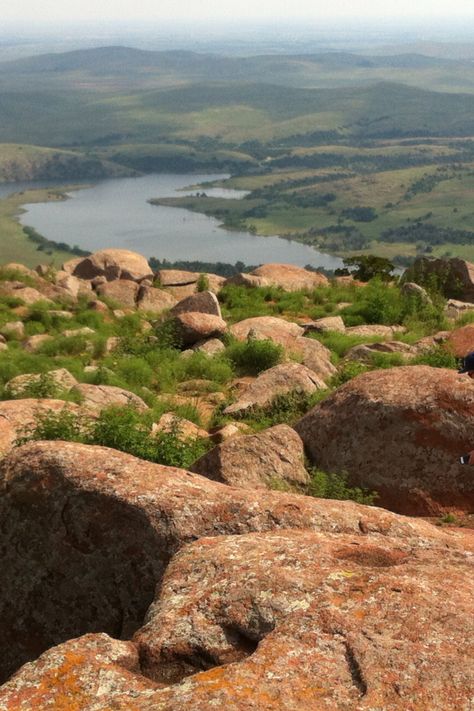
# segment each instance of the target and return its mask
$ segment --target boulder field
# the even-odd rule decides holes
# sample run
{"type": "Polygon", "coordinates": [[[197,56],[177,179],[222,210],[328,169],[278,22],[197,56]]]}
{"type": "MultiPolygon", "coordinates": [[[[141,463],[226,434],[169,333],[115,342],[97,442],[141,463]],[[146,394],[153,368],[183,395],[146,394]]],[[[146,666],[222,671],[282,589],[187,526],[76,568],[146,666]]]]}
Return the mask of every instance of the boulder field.
{"type": "MultiPolygon", "coordinates": [[[[69,261],[59,273],[45,265],[27,273],[18,264],[0,288],[8,303],[24,296],[24,305],[12,307],[0,328],[0,348],[14,366],[2,382],[4,396],[25,398],[0,402],[0,554],[3,566],[0,593],[0,711],[213,711],[474,711],[474,535],[455,516],[474,512],[474,469],[459,463],[459,455],[474,449],[474,381],[455,372],[455,361],[473,341],[472,325],[433,334],[410,346],[397,339],[403,324],[369,323],[347,327],[346,303],[336,293],[327,312],[321,298],[333,288],[324,276],[290,265],[269,264],[230,279],[178,270],[152,272],[144,256],[113,249],[69,261]],[[152,463],[113,449],[64,441],[18,442],[40,414],[70,412],[94,419],[110,405],[135,407],[147,434],[145,456],[167,462],[185,461],[189,470],[152,463]],[[237,354],[256,338],[282,345],[279,364],[273,359],[257,377],[238,364],[237,354]],[[238,293],[251,303],[253,288],[263,284],[273,313],[240,320],[248,311],[218,291],[232,282],[246,285],[238,293]],[[418,365],[369,370],[345,382],[353,373],[373,368],[383,353],[450,364],[451,370],[418,365]],[[325,489],[332,495],[359,495],[348,487],[358,486],[377,492],[376,507],[308,495],[325,489]],[[79,337],[78,366],[61,354],[59,336],[79,337]],[[169,357],[159,325],[167,321],[182,348],[169,357]],[[29,305],[41,299],[46,333],[39,333],[29,305]],[[178,434],[173,456],[157,448],[173,440],[164,433],[178,434]],[[79,401],[27,397],[43,393],[79,401]],[[164,369],[177,370],[167,387],[164,369]],[[196,352],[221,355],[212,363],[196,352]],[[419,516],[438,516],[437,527],[419,516]],[[280,293],[304,289],[296,298],[280,293]],[[180,446],[189,457],[175,459],[180,446]]],[[[404,290],[423,301],[418,284],[406,284],[404,290]]]]}
{"type": "Polygon", "coordinates": [[[326,472],[348,472],[351,483],[376,490],[379,495],[378,504],[399,512],[414,515],[435,515],[447,510],[474,511],[474,479],[471,468],[461,465],[458,457],[474,448],[474,384],[471,379],[452,370],[419,366],[406,366],[363,373],[339,388],[296,423],[295,428],[302,439],[312,462],[326,472]]]}

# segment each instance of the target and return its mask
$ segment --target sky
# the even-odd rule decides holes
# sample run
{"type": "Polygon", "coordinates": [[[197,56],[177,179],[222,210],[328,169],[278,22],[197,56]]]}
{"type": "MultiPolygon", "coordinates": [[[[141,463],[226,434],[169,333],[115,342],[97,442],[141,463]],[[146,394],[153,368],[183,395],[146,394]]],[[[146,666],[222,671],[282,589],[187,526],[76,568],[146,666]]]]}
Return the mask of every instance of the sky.
{"type": "Polygon", "coordinates": [[[81,20],[96,20],[113,19],[117,21],[130,19],[155,21],[162,20],[188,20],[197,19],[206,20],[265,19],[275,21],[289,18],[319,21],[339,18],[365,20],[400,18],[406,21],[435,20],[439,18],[451,18],[474,17],[474,0],[383,0],[333,0],[275,0],[189,0],[67,0],[40,0],[1,0],[1,22],[48,23],[81,20]]]}

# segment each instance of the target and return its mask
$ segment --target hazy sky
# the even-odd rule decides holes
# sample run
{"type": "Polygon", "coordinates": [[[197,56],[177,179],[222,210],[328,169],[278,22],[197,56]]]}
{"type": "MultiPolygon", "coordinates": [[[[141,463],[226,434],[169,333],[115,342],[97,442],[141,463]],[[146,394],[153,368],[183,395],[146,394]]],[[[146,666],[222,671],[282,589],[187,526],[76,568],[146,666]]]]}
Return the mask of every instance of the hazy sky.
{"type": "Polygon", "coordinates": [[[130,18],[155,20],[164,19],[207,19],[258,18],[276,20],[284,18],[309,18],[317,21],[339,17],[366,19],[396,17],[431,20],[441,17],[474,17],[474,0],[382,0],[303,0],[209,0],[71,0],[67,2],[60,0],[25,0],[1,0],[1,20],[31,22],[81,19],[96,20],[112,18],[119,20],[130,18]]]}

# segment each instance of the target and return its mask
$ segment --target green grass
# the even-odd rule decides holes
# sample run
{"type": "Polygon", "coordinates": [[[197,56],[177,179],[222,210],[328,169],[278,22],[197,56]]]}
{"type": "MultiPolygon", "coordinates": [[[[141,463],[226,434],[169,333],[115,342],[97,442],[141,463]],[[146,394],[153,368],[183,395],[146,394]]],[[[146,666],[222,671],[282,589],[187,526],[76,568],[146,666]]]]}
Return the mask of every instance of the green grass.
{"type": "Polygon", "coordinates": [[[61,192],[49,189],[33,190],[13,195],[5,199],[0,199],[0,264],[6,264],[12,262],[20,263],[32,268],[41,263],[51,264],[58,266],[63,262],[71,259],[71,253],[57,250],[48,250],[48,252],[38,251],[36,244],[28,239],[16,217],[23,212],[22,204],[55,201],[64,199],[61,192]]]}

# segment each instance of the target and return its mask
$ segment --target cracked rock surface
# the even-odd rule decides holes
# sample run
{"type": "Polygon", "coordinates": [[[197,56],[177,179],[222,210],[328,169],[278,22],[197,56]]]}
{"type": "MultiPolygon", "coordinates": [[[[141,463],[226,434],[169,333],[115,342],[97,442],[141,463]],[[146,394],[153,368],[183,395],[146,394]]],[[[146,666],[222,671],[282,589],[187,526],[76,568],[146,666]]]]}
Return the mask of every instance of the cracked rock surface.
{"type": "Polygon", "coordinates": [[[144,624],[132,642],[119,642],[101,634],[90,634],[55,647],[21,669],[0,691],[0,710],[7,711],[41,708],[94,710],[105,709],[129,709],[139,711],[202,711],[225,708],[235,711],[292,711],[329,709],[333,711],[469,711],[474,687],[473,632],[472,557],[464,534],[446,534],[415,524],[411,536],[319,532],[307,530],[282,530],[233,536],[205,537],[182,548],[170,563],[144,624]]]}
{"type": "Polygon", "coordinates": [[[256,491],[234,488],[182,470],[150,463],[111,449],[64,442],[34,442],[19,447],[1,461],[0,468],[0,549],[2,560],[2,584],[0,588],[0,635],[7,654],[1,656],[1,677],[3,681],[23,663],[35,658],[48,648],[88,632],[105,632],[116,638],[129,639],[140,627],[155,594],[155,589],[172,557],[183,545],[206,536],[234,535],[283,529],[309,529],[320,532],[353,534],[361,538],[377,534],[401,540],[447,540],[435,528],[421,521],[412,521],[383,510],[347,502],[325,500],[264,490],[256,491]]]}

